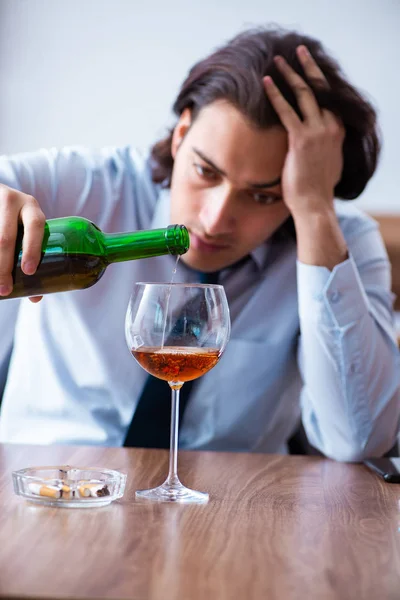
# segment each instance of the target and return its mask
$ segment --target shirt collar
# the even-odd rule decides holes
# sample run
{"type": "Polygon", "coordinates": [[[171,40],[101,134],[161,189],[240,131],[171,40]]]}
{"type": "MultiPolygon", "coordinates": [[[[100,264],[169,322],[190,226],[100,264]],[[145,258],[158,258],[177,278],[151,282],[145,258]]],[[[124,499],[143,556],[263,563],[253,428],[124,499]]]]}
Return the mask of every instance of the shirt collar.
{"type": "Polygon", "coordinates": [[[265,268],[270,248],[270,243],[268,240],[262,244],[254,249],[250,254],[259,271],[261,271],[265,268]]]}

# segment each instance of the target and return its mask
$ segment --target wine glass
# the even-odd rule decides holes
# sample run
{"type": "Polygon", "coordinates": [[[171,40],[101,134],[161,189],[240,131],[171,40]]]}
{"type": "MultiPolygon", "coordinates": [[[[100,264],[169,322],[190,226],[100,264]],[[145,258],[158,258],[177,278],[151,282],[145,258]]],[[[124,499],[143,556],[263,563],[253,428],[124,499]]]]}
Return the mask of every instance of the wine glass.
{"type": "Polygon", "coordinates": [[[139,365],[152,375],[169,383],[172,392],[169,471],[166,482],[154,489],[137,491],[135,496],[151,500],[192,503],[208,502],[208,494],[192,490],[184,486],[178,478],[177,466],[179,412],[179,396],[182,385],[203,375],[217,364],[227,344],[230,333],[230,320],[229,309],[224,289],[221,285],[173,283],[136,283],[128,305],[125,323],[125,333],[128,346],[139,365]]]}

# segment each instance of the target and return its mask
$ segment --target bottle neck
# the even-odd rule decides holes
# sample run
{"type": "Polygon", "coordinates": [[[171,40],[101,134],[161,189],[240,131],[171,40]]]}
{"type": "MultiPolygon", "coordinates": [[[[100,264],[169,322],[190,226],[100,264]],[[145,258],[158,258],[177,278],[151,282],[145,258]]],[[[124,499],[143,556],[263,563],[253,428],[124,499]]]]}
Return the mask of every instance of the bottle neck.
{"type": "Polygon", "coordinates": [[[123,233],[103,234],[104,238],[105,255],[109,263],[152,257],[167,254],[171,254],[176,255],[185,253],[189,246],[189,236],[185,227],[178,225],[172,225],[167,228],[123,233]]]}

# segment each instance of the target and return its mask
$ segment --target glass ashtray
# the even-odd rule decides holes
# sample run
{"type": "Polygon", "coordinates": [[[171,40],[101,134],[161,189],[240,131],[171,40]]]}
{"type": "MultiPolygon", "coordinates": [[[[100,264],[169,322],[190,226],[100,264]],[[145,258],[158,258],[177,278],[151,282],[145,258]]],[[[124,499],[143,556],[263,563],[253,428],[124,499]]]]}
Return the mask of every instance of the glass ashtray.
{"type": "Polygon", "coordinates": [[[14,489],[15,493],[32,502],[44,505],[64,507],[93,507],[104,506],[123,496],[126,483],[126,475],[118,471],[108,469],[92,467],[75,467],[67,465],[63,466],[44,466],[21,469],[12,473],[14,489]]]}

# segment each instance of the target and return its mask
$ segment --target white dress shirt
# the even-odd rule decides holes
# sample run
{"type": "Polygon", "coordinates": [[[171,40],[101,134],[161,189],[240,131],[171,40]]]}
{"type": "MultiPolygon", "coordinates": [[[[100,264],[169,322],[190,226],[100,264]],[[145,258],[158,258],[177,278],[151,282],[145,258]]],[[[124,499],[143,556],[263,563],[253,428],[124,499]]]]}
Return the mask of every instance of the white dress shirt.
{"type": "MultiPolygon", "coordinates": [[[[297,262],[295,241],[270,241],[256,249],[240,269],[225,269],[220,276],[228,297],[232,318],[232,335],[224,355],[216,367],[196,382],[180,428],[181,448],[265,452],[286,452],[286,442],[302,418],[310,443],[326,455],[339,460],[356,460],[386,452],[394,443],[399,428],[400,398],[399,393],[400,361],[394,332],[390,280],[390,266],[376,223],[347,202],[336,202],[337,216],[349,249],[349,258],[331,270],[297,262]]],[[[87,290],[48,295],[37,305],[25,299],[0,301],[0,365],[14,343],[0,417],[0,441],[22,443],[57,443],[121,445],[148,375],[131,356],[124,337],[124,319],[133,281],[170,281],[175,258],[166,256],[111,265],[98,283],[87,290]]],[[[46,151],[0,158],[0,182],[36,196],[47,218],[80,214],[96,223],[103,231],[114,232],[163,227],[169,224],[169,192],[152,182],[148,157],[129,147],[95,152],[79,148],[46,151]]],[[[179,262],[176,281],[196,281],[197,274],[179,262]]]]}

